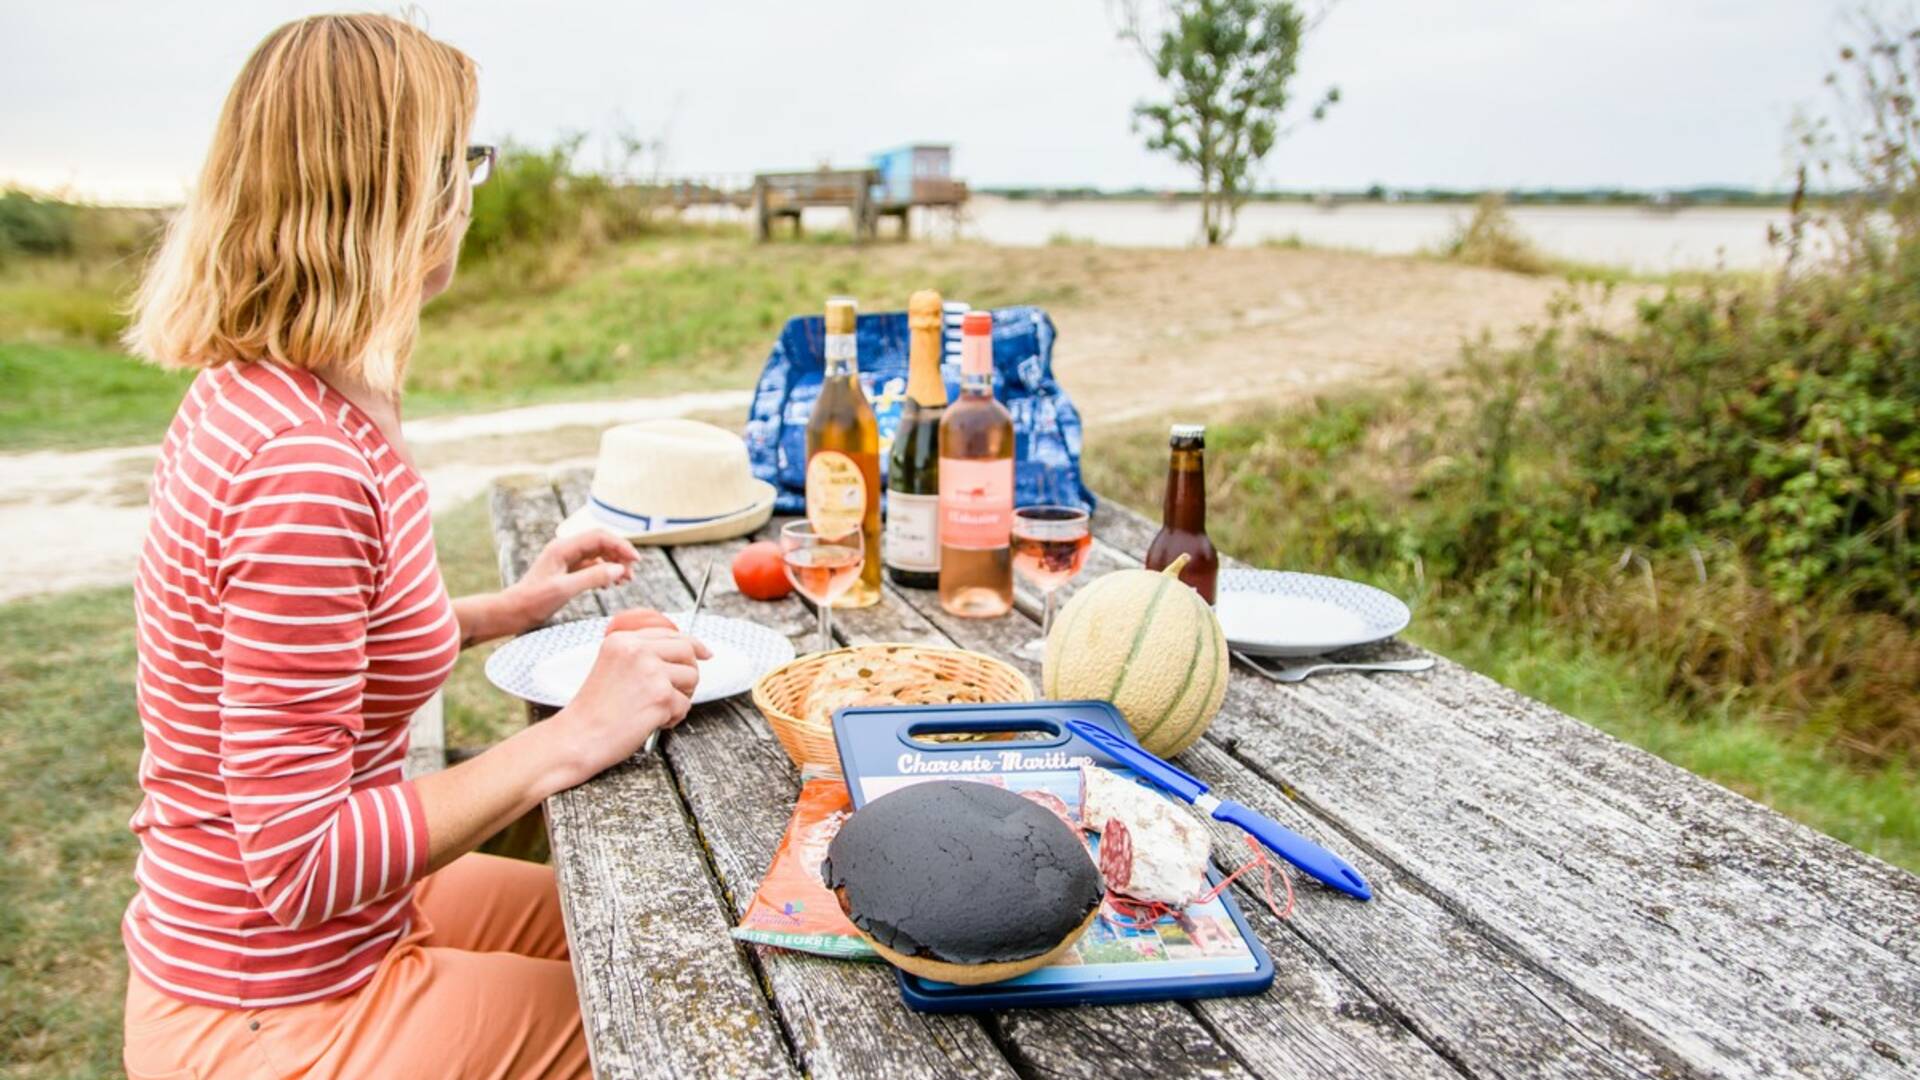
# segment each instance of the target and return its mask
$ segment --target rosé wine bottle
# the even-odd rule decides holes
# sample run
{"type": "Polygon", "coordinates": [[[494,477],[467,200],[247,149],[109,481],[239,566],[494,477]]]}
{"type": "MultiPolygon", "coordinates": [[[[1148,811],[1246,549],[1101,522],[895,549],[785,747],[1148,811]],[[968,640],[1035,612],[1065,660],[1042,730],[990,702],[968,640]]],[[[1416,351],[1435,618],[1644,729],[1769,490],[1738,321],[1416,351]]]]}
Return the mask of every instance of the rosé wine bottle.
{"type": "Polygon", "coordinates": [[[958,616],[980,618],[1002,616],[1012,609],[1013,585],[1010,549],[1014,488],[1014,435],[1010,413],[993,397],[992,320],[990,312],[968,312],[963,323],[962,381],[960,398],[946,409],[940,425],[939,496],[941,554],[939,576],[939,597],[944,610],[958,616]]]}

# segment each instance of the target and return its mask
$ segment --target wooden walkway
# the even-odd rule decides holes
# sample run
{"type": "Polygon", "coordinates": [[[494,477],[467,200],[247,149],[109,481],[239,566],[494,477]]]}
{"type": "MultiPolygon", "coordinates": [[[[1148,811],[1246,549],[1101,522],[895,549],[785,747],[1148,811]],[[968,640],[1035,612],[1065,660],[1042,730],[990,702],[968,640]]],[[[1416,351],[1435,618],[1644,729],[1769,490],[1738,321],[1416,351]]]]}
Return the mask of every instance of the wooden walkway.
{"type": "Polygon", "coordinates": [[[789,222],[794,237],[801,236],[804,211],[810,208],[847,209],[855,241],[874,240],[879,234],[879,220],[890,217],[897,221],[897,238],[908,239],[912,212],[916,208],[960,212],[970,195],[966,183],[944,178],[915,178],[905,190],[882,185],[882,173],[872,168],[832,170],[828,169],[759,173],[744,185],[738,178],[722,176],[634,181],[635,185],[655,193],[665,204],[680,210],[705,206],[722,206],[749,212],[759,241],[772,240],[778,222],[789,222]]]}
{"type": "MultiPolygon", "coordinates": [[[[1272,990],[1256,997],[968,1016],[926,1016],[905,1009],[886,968],[740,946],[728,937],[772,857],[799,788],[793,767],[745,698],[702,707],[663,742],[663,756],[637,758],[547,803],[550,835],[595,1067],[601,1076],[825,1077],[1540,1076],[1563,1077],[1773,1076],[1896,1077],[1920,1076],[1920,880],[1444,660],[1420,676],[1327,675],[1282,688],[1237,666],[1225,708],[1206,738],[1179,761],[1223,795],[1252,805],[1349,858],[1375,888],[1376,901],[1361,905],[1305,882],[1293,918],[1279,923],[1249,894],[1241,903],[1280,972],[1272,990]]],[[[929,593],[889,590],[879,607],[835,615],[846,640],[947,642],[1003,656],[1033,633],[1034,597],[1021,596],[1022,618],[978,622],[949,618],[929,593]]],[[[587,489],[584,474],[503,480],[491,503],[503,580],[515,580],[587,489]]],[[[729,559],[745,541],[645,552],[631,583],[576,601],[558,621],[639,605],[683,610],[708,559],[729,559]]],[[[757,604],[736,594],[722,562],[707,607],[776,627],[807,648],[813,619],[800,600],[757,604]]],[[[1105,504],[1096,516],[1091,576],[1136,561],[1154,530],[1138,516],[1105,504]]],[[[1235,866],[1245,853],[1238,837],[1220,833],[1216,860],[1235,866]]],[[[1391,642],[1362,652],[1403,657],[1419,651],[1391,642]]]]}

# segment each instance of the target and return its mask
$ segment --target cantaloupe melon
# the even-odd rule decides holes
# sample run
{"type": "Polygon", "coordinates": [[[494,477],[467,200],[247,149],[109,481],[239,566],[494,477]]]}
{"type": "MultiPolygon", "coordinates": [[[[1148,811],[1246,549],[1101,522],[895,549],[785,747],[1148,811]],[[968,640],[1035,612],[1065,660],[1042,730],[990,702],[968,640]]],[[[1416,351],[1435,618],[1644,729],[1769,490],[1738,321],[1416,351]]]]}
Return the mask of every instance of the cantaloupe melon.
{"type": "Polygon", "coordinates": [[[1111,702],[1124,715],[1143,747],[1165,758],[1178,754],[1199,739],[1221,706],[1228,682],[1229,654],[1223,631],[1207,602],[1176,576],[1187,558],[1183,556],[1162,572],[1132,569],[1111,572],[1079,590],[1058,615],[1047,643],[1043,669],[1043,694],[1054,700],[1097,699],[1111,702]]]}

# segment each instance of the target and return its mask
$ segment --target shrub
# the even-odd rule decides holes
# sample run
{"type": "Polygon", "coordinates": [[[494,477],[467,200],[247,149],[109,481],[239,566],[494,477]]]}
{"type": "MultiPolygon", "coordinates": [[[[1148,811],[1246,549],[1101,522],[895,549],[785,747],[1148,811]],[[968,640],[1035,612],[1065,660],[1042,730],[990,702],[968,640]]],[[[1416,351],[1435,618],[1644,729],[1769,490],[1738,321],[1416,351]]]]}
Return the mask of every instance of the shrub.
{"type": "Polygon", "coordinates": [[[1490,192],[1480,197],[1471,218],[1464,223],[1457,224],[1452,234],[1443,244],[1439,253],[1443,258],[1468,265],[1481,266],[1532,275],[1542,274],[1553,268],[1552,264],[1521,232],[1508,213],[1502,195],[1490,192]]]}
{"type": "Polygon", "coordinates": [[[472,217],[462,250],[463,267],[453,289],[435,307],[442,312],[509,294],[550,291],[573,278],[584,258],[609,243],[638,237],[654,227],[658,200],[650,190],[620,183],[606,175],[579,170],[573,163],[582,139],[574,136],[544,150],[511,145],[502,147],[491,178],[473,191],[472,217]]]}
{"type": "Polygon", "coordinates": [[[501,149],[492,177],[473,191],[473,214],[463,250],[480,260],[529,246],[552,245],[593,247],[642,234],[650,225],[654,206],[652,196],[642,188],[622,185],[606,175],[578,170],[572,163],[582,139],[573,136],[543,151],[509,144],[501,149]]]}
{"type": "Polygon", "coordinates": [[[10,188],[0,192],[0,261],[15,255],[72,256],[84,259],[113,259],[143,253],[156,238],[168,212],[156,209],[92,206],[10,188]]]}
{"type": "Polygon", "coordinates": [[[74,244],[75,206],[53,199],[39,197],[18,189],[8,189],[0,193],[0,259],[19,253],[51,255],[72,253],[74,244]]]}

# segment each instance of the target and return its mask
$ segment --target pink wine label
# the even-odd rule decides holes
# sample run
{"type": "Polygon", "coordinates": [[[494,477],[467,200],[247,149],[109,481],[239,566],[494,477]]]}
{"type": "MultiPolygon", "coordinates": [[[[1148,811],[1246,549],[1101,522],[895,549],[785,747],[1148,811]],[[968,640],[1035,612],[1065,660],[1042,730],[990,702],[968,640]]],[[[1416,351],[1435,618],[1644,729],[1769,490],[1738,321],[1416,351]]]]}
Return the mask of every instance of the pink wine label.
{"type": "Polygon", "coordinates": [[[940,541],[943,545],[972,550],[989,550],[1008,546],[1012,519],[1014,480],[1014,463],[1010,458],[986,460],[943,458],[939,461],[940,541]]]}

